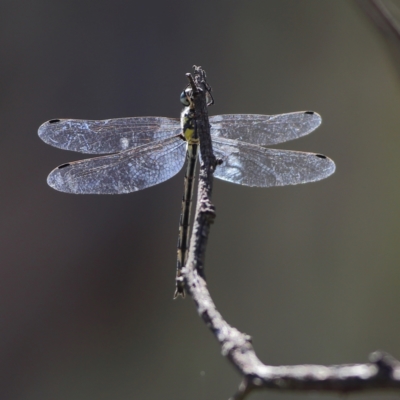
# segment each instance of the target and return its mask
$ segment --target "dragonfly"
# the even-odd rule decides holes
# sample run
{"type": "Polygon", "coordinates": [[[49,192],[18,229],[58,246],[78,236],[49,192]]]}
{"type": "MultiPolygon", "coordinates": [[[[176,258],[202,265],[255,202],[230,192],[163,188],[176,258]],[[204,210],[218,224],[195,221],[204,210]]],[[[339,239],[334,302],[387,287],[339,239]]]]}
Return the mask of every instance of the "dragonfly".
{"type": "MultiPolygon", "coordinates": [[[[120,194],[138,191],[166,181],[178,173],[187,161],[178,240],[177,272],[175,297],[185,294],[181,271],[186,261],[189,247],[190,219],[196,163],[198,156],[199,140],[195,126],[195,112],[190,93],[186,90],[179,96],[184,106],[180,119],[163,117],[135,117],[100,120],[52,119],[42,124],[38,130],[39,137],[46,143],[61,149],[90,154],[107,154],[100,156],[62,164],[50,172],[46,182],[53,188],[62,192],[77,194],[120,194]]],[[[335,170],[335,163],[325,155],[313,153],[267,148],[266,146],[274,145],[299,138],[313,132],[321,123],[321,115],[312,111],[302,111],[276,115],[234,114],[217,115],[209,117],[213,151],[219,162],[213,174],[218,179],[250,187],[268,187],[301,184],[321,180],[331,175],[335,170]]]]}

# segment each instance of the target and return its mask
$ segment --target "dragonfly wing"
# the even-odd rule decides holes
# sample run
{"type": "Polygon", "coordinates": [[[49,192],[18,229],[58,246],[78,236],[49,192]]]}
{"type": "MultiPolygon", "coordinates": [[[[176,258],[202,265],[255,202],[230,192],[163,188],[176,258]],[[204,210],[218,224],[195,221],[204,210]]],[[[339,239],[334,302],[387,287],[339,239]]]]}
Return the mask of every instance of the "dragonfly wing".
{"type": "Polygon", "coordinates": [[[238,114],[224,115],[219,115],[210,117],[211,129],[211,135],[229,139],[242,141],[257,145],[272,145],[299,138],[308,134],[315,130],[321,123],[321,118],[319,114],[311,111],[298,112],[276,115],[238,114]]]}
{"type": "Polygon", "coordinates": [[[132,148],[143,145],[147,143],[176,135],[181,131],[179,120],[162,117],[134,117],[130,118],[122,118],[102,120],[53,119],[42,124],[39,128],[38,133],[40,138],[48,144],[62,149],[91,154],[100,154],[120,152],[132,148]]]}
{"type": "Polygon", "coordinates": [[[118,194],[134,192],[160,183],[170,178],[179,172],[184,164],[186,152],[186,142],[178,137],[173,137],[125,151],[120,153],[77,161],[62,165],[52,171],[49,175],[47,181],[50,186],[59,191],[77,194],[118,194]]]}
{"type": "Polygon", "coordinates": [[[222,164],[217,166],[214,176],[220,179],[234,183],[248,186],[265,187],[291,185],[316,181],[323,179],[331,175],[335,170],[335,163],[327,157],[319,154],[266,148],[245,143],[232,141],[228,139],[218,139],[213,142],[214,154],[222,160],[222,164]]]}

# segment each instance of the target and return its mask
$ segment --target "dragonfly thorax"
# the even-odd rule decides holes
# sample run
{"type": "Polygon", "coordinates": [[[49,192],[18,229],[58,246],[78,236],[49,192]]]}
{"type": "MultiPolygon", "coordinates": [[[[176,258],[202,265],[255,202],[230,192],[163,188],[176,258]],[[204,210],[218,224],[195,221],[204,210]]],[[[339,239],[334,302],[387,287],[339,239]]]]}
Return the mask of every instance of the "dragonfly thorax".
{"type": "Polygon", "coordinates": [[[195,116],[194,110],[189,106],[183,109],[181,115],[181,123],[182,133],[184,136],[187,142],[192,143],[198,143],[199,139],[198,139],[196,131],[195,116]]]}

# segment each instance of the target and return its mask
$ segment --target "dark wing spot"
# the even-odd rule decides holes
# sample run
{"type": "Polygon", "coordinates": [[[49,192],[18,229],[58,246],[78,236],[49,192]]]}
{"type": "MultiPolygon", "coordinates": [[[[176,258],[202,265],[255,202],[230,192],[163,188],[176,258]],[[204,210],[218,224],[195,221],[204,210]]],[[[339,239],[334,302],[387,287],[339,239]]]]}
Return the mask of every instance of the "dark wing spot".
{"type": "Polygon", "coordinates": [[[313,115],[315,113],[312,111],[306,111],[305,114],[313,115]]]}
{"type": "Polygon", "coordinates": [[[53,119],[48,121],[50,123],[56,123],[60,122],[60,119],[53,119]]]}
{"type": "Polygon", "coordinates": [[[63,164],[57,167],[59,169],[60,169],[70,166],[70,163],[66,163],[64,164],[63,164]]]}
{"type": "Polygon", "coordinates": [[[322,159],[326,159],[327,157],[321,154],[316,154],[316,156],[322,159]]]}

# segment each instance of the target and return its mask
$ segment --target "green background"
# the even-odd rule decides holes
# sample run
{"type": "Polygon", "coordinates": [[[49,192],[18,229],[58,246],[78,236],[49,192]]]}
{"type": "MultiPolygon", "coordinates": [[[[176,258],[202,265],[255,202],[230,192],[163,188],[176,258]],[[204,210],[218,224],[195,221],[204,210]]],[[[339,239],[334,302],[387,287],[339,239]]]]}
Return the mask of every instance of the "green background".
{"type": "MultiPolygon", "coordinates": [[[[328,154],[337,164],[336,174],[320,183],[269,189],[245,188],[216,180],[213,197],[217,212],[206,257],[206,272],[212,296],[227,321],[252,336],[260,360],[273,365],[311,363],[326,364],[366,362],[370,352],[381,348],[399,358],[400,246],[400,156],[400,82],[397,67],[385,41],[354,2],[342,0],[176,1],[101,1],[3,0],[0,4],[0,188],[0,399],[22,400],[226,399],[236,390],[241,378],[221,355],[219,345],[197,315],[191,299],[172,301],[179,213],[183,187],[183,173],[162,184],[134,194],[117,196],[75,196],[56,192],[46,185],[46,175],[56,166],[85,156],[52,148],[41,142],[36,133],[40,123],[53,118],[99,119],[149,115],[179,117],[179,95],[186,83],[185,75],[194,63],[206,69],[216,102],[209,114],[238,113],[273,114],[312,109],[322,115],[323,125],[310,136],[279,147],[328,154]]],[[[338,395],[263,392],[252,395],[253,399],[332,399],[338,395]]],[[[396,395],[376,393],[351,396],[355,399],[393,399],[396,395]]]]}

